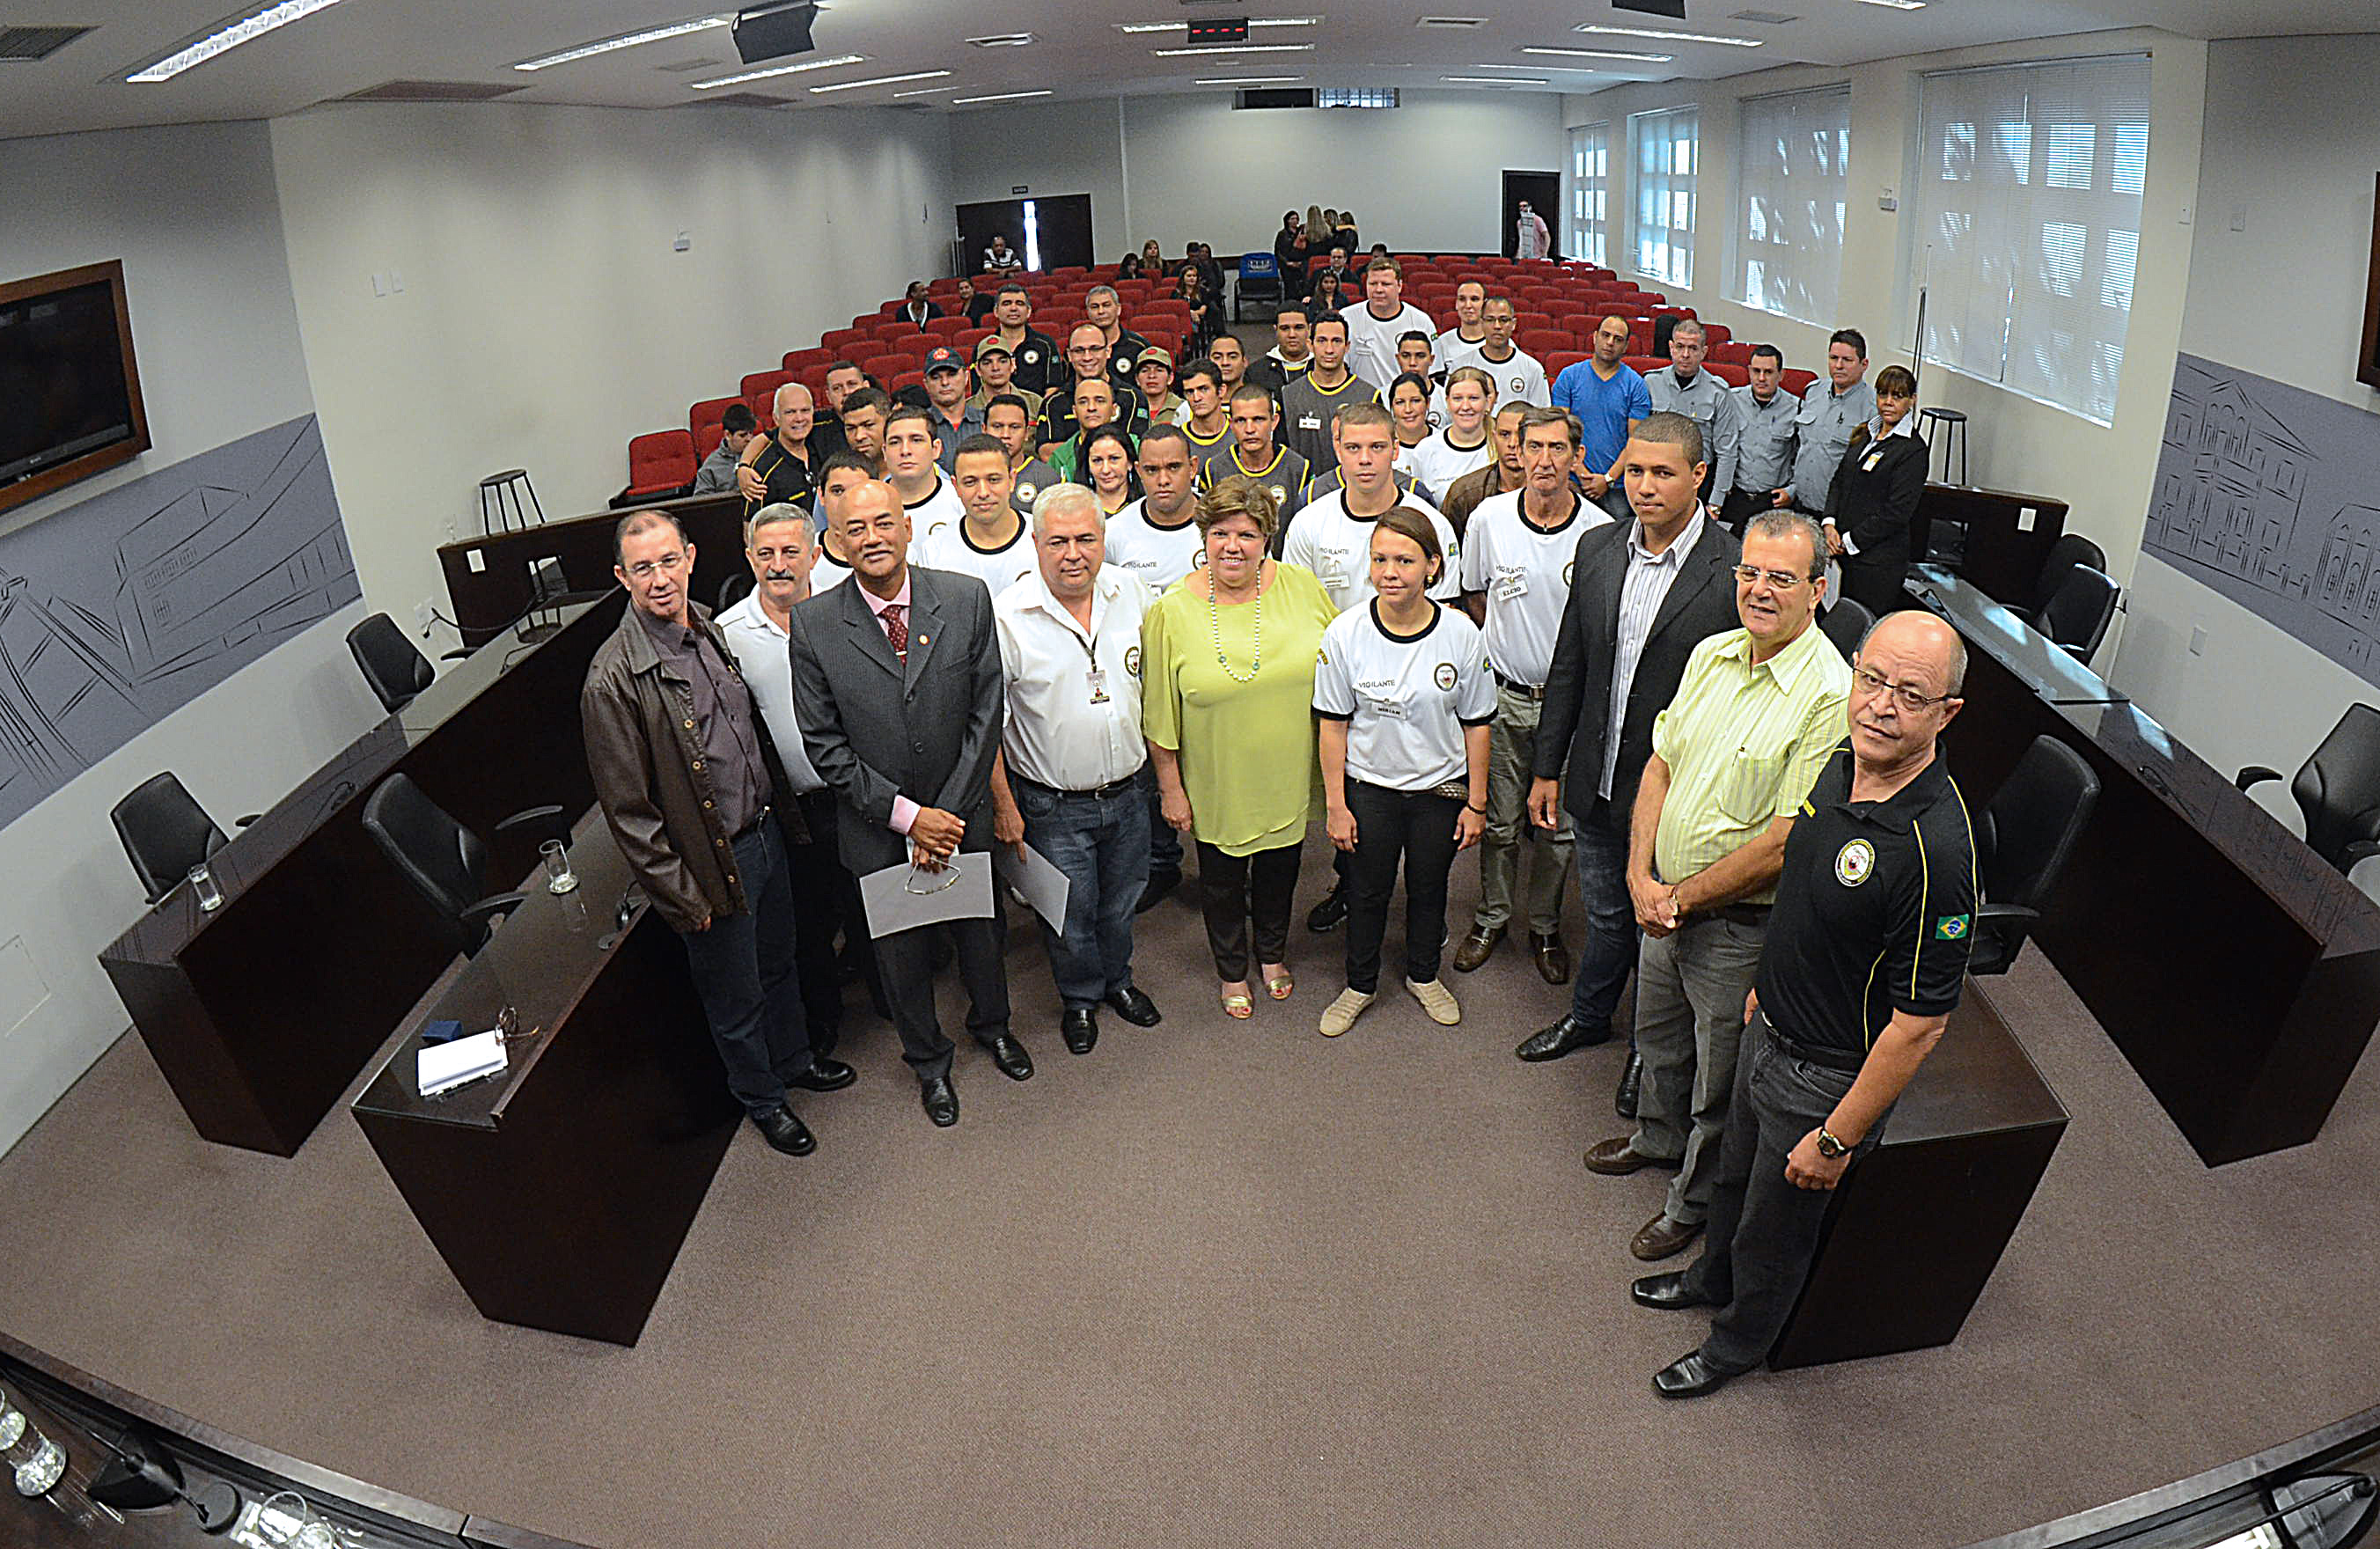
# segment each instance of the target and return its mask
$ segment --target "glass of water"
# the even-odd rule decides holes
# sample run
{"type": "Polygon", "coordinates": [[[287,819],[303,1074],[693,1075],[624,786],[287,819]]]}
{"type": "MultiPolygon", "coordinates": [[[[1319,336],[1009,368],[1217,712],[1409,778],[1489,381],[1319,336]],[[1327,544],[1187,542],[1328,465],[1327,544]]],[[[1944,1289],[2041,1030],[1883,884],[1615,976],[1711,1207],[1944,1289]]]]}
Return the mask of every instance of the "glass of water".
{"type": "Polygon", "coordinates": [[[578,880],[572,870],[566,841],[556,839],[545,841],[540,848],[548,877],[549,891],[555,894],[565,894],[578,887],[578,880]]]}
{"type": "Polygon", "coordinates": [[[224,902],[224,897],[208,864],[202,862],[191,868],[188,874],[188,879],[193,890],[193,894],[201,911],[211,913],[220,908],[224,902]]]}
{"type": "Polygon", "coordinates": [[[342,1549],[344,1541],[335,1527],[319,1516],[302,1495],[293,1491],[284,1491],[267,1498],[258,1508],[255,1523],[255,1535],[271,1549],[342,1549]]]}
{"type": "Polygon", "coordinates": [[[5,1420],[0,1420],[0,1434],[10,1434],[4,1458],[13,1472],[15,1487],[21,1495],[30,1497],[42,1496],[56,1485],[65,1473],[67,1458],[63,1447],[30,1424],[22,1412],[10,1406],[5,1420]]]}

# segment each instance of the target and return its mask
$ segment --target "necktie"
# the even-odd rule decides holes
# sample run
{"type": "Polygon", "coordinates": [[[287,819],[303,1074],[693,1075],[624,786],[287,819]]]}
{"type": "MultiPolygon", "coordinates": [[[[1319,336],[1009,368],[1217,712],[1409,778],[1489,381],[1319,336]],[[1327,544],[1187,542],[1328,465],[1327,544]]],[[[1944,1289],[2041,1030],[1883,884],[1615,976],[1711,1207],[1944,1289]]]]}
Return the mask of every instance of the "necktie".
{"type": "Polygon", "coordinates": [[[889,642],[899,659],[905,663],[908,642],[908,629],[905,619],[905,606],[893,604],[885,607],[880,613],[889,642]]]}

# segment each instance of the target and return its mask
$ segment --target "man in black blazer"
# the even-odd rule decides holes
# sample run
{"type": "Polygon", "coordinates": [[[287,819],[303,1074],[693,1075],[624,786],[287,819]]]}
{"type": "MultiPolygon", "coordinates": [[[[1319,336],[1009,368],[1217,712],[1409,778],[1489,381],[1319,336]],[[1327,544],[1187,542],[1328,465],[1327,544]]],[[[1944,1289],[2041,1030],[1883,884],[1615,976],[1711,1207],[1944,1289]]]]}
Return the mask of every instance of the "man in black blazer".
{"type": "MultiPolygon", "coordinates": [[[[990,780],[1002,725],[1002,672],[989,592],[976,578],[908,565],[909,519],[891,486],[869,480],[846,494],[833,520],[855,573],[852,580],[795,605],[789,628],[796,713],[810,761],[839,800],[837,831],[842,860],[858,877],[905,862],[936,870],[956,852],[989,853],[993,836],[990,780]]],[[[956,1122],[958,1104],[949,1078],[953,1046],[941,1030],[934,1009],[932,947],[936,927],[920,927],[880,938],[875,945],[880,985],[929,1116],[938,1127],[956,1122]]],[[[949,925],[970,1001],[968,1029],[1003,1074],[1022,1082],[1033,1074],[1029,1055],[1010,1033],[1000,889],[994,887],[992,915],[949,925]]]]}
{"type": "MultiPolygon", "coordinates": [[[[1699,428],[1682,414],[1653,413],[1633,427],[1620,464],[1633,520],[1594,527],[1579,539],[1569,597],[1547,682],[1529,801],[1532,820],[1545,829],[1556,827],[1558,807],[1570,813],[1587,928],[1568,1015],[1523,1042],[1516,1052],[1524,1060],[1550,1059],[1610,1038],[1612,1014],[1639,946],[1634,909],[1625,877],[1637,782],[1651,753],[1653,721],[1676,694],[1690,652],[1706,636],[1738,627],[1733,569],[1740,556],[1736,539],[1706,515],[1698,495],[1706,466],[1699,428]]],[[[1633,1118],[1633,1085],[1623,1076],[1621,1101],[1633,1118]]]]}

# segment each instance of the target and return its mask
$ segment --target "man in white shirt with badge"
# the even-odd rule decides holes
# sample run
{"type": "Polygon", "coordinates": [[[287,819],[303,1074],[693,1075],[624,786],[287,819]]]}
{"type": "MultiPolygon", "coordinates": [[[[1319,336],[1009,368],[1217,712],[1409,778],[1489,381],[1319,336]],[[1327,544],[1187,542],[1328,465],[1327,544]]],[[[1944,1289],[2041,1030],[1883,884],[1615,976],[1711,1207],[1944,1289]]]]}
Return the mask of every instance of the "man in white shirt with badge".
{"type": "Polygon", "coordinates": [[[1540,406],[1552,406],[1551,393],[1543,364],[1512,344],[1518,321],[1512,298],[1499,296],[1486,302],[1483,316],[1487,337],[1473,355],[1471,362],[1488,373],[1496,384],[1498,403],[1522,402],[1540,406]]]}
{"type": "Polygon", "coordinates": [[[901,498],[916,538],[921,542],[963,519],[964,505],[940,466],[940,442],[929,409],[900,404],[886,418],[882,452],[886,480],[901,498]]]}
{"type": "Polygon", "coordinates": [[[1152,596],[1160,595],[1205,562],[1204,541],[1196,526],[1197,466],[1189,435],[1181,426],[1158,425],[1141,440],[1136,464],[1145,495],[1121,508],[1106,525],[1104,563],[1133,574],[1150,588],[1152,596]]]}
{"type": "Polygon", "coordinates": [[[1434,333],[1434,321],[1427,313],[1402,300],[1403,282],[1402,268],[1394,259],[1384,255],[1372,259],[1364,272],[1365,300],[1362,306],[1347,308],[1342,314],[1349,331],[1348,366],[1376,390],[1384,394],[1399,370],[1396,357],[1398,342],[1406,332],[1434,333]]]}
{"type": "Polygon", "coordinates": [[[1483,282],[1468,279],[1457,285],[1454,299],[1457,325],[1437,336],[1432,352],[1443,369],[1450,372],[1466,364],[1475,364],[1475,355],[1487,337],[1484,322],[1484,311],[1487,296],[1483,282]]]}
{"type": "Polygon", "coordinates": [[[1493,954],[1513,918],[1524,832],[1536,840],[1526,905],[1532,956],[1542,977],[1551,986],[1568,983],[1571,960],[1559,934],[1565,882],[1573,859],[1572,840],[1566,816],[1551,829],[1528,825],[1526,808],[1547,678],[1569,599],[1573,562],[1580,535],[1612,520],[1574,488],[1570,478],[1579,455],[1579,431],[1567,411],[1532,406],[1521,416],[1522,489],[1482,500],[1472,513],[1463,539],[1463,584],[1466,605],[1481,623],[1497,689],[1489,750],[1488,807],[1481,855],[1481,899],[1471,930],[1454,953],[1455,970],[1473,973],[1493,954]]]}
{"type": "Polygon", "coordinates": [[[1036,569],[1036,556],[1028,525],[1012,500],[1013,484],[1007,448],[994,436],[978,435],[960,445],[953,478],[964,516],[918,542],[913,563],[925,567],[974,576],[995,597],[1010,585],[1036,569]]]}
{"type": "MultiPolygon", "coordinates": [[[[755,589],[716,617],[780,760],[808,838],[796,842],[786,824],[785,845],[795,920],[795,965],[814,1057],[823,1063],[837,1047],[843,992],[833,938],[840,927],[862,964],[869,961],[869,943],[856,883],[840,860],[835,832],[836,801],[808,758],[794,707],[788,621],[792,608],[810,596],[812,569],[818,556],[809,517],[795,504],[777,503],[761,507],[747,524],[747,557],[755,576],[755,589]]],[[[797,1076],[788,1083],[823,1092],[849,1083],[844,1065],[814,1077],[797,1076]]]]}
{"type": "Polygon", "coordinates": [[[992,776],[995,841],[1005,846],[1029,846],[1066,876],[1069,885],[1062,931],[1042,928],[1062,1004],[1061,1032],[1071,1053],[1088,1054],[1097,1040],[1096,1009],[1104,1003],[1132,1025],[1148,1027],[1161,1020],[1150,998],[1132,984],[1132,923],[1150,865],[1149,808],[1135,777],[1148,756],[1141,725],[1140,634],[1151,594],[1136,578],[1104,563],[1103,526],[1095,493],[1085,486],[1061,483],[1038,501],[1032,524],[1037,568],[997,594],[993,606],[1005,684],[1006,728],[992,776]]]}
{"type": "Polygon", "coordinates": [[[1375,402],[1352,405],[1339,415],[1335,442],[1345,487],[1317,498],[1300,510],[1291,524],[1281,558],[1312,570],[1341,613],[1368,601],[1373,595],[1369,574],[1369,545],[1373,519],[1400,504],[1416,509],[1430,519],[1448,563],[1429,595],[1442,601],[1453,602],[1460,597],[1459,544],[1451,524],[1432,504],[1416,494],[1402,494],[1394,478],[1393,461],[1397,448],[1390,412],[1375,402]]]}

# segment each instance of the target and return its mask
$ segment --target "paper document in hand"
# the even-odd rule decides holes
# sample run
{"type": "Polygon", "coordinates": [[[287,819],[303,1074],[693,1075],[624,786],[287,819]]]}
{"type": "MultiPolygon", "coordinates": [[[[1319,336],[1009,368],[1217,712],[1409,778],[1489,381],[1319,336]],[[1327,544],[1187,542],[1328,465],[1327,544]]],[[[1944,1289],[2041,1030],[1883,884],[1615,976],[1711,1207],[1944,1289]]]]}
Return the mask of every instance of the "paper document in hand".
{"type": "Polygon", "coordinates": [[[1056,932],[1062,934],[1071,887],[1070,879],[1040,853],[1029,846],[1002,847],[996,853],[998,869],[1004,879],[1023,896],[1029,906],[1056,932]]]}
{"type": "Polygon", "coordinates": [[[981,852],[957,852],[940,871],[925,872],[905,862],[860,877],[859,884],[871,938],[879,938],[917,926],[960,919],[990,917],[993,906],[991,856],[981,852]]]}

